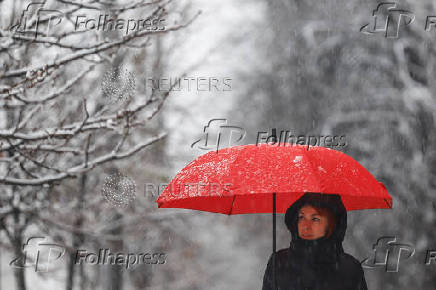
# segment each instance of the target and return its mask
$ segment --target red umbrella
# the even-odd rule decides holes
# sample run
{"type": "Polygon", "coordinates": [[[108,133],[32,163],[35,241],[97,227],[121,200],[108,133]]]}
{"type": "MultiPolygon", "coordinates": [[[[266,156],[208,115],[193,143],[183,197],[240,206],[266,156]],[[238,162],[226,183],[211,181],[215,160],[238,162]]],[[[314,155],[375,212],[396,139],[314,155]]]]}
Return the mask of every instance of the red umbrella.
{"type": "Polygon", "coordinates": [[[223,149],[205,154],[190,163],[178,173],[157,200],[159,208],[185,208],[227,214],[272,213],[272,193],[276,193],[277,199],[277,213],[285,213],[288,207],[302,195],[306,192],[318,192],[334,194],[340,194],[343,202],[347,210],[382,208],[392,208],[392,199],[383,184],[377,181],[367,170],[351,157],[339,151],[323,147],[311,146],[308,151],[306,146],[297,145],[275,146],[267,144],[237,146],[223,149]]]}
{"type": "Polygon", "coordinates": [[[361,165],[351,157],[341,152],[324,147],[295,145],[286,143],[280,146],[268,144],[244,145],[227,148],[205,154],[190,163],[177,174],[156,201],[159,208],[183,208],[227,214],[268,213],[273,213],[273,253],[276,248],[276,213],[285,213],[288,207],[306,192],[319,192],[327,194],[339,194],[347,210],[386,208],[392,208],[392,199],[383,184],[379,182],[361,165]]]}

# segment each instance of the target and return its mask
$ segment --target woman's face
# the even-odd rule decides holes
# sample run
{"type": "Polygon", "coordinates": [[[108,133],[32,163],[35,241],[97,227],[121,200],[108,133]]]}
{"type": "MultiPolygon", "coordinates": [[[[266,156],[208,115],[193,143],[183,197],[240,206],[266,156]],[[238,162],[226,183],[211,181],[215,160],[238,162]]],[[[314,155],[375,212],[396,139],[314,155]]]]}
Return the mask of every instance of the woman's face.
{"type": "Polygon", "coordinates": [[[328,228],[328,218],[319,214],[311,205],[307,205],[302,207],[299,211],[298,216],[298,233],[301,239],[312,240],[318,239],[326,235],[328,228]]]}

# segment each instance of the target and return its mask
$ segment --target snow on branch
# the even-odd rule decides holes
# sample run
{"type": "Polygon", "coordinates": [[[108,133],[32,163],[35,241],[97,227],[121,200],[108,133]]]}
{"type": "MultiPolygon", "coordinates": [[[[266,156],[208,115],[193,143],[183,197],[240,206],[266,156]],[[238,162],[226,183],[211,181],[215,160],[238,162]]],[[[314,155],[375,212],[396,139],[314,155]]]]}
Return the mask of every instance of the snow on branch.
{"type": "Polygon", "coordinates": [[[50,6],[45,2],[31,3],[10,21],[12,27],[0,29],[0,106],[0,183],[15,186],[51,186],[69,178],[73,178],[111,161],[128,158],[163,139],[167,134],[160,129],[143,130],[158,113],[169,96],[169,92],[154,92],[149,96],[136,97],[134,80],[122,77],[132,78],[135,74],[114,69],[123,65],[119,62],[126,50],[145,49],[151,44],[157,34],[161,38],[187,27],[198,17],[198,13],[178,23],[166,23],[163,30],[147,30],[144,25],[136,30],[118,31],[95,31],[91,29],[77,30],[73,18],[82,15],[90,16],[99,11],[113,15],[117,20],[122,19],[125,13],[140,15],[142,20],[165,19],[171,15],[171,0],[130,1],[124,4],[94,1],[57,0],[50,6]],[[108,84],[101,80],[102,73],[109,69],[109,74],[108,84]],[[54,15],[39,14],[40,10],[58,14],[54,15]],[[96,80],[101,83],[100,91],[95,84],[96,80]]]}

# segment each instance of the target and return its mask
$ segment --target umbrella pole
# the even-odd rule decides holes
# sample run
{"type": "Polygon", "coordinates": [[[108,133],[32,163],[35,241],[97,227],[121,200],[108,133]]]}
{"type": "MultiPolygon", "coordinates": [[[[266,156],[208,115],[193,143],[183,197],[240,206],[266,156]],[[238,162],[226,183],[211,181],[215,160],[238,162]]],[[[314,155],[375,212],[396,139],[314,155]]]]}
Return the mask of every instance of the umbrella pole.
{"type": "Polygon", "coordinates": [[[276,264],[275,260],[276,252],[276,193],[273,193],[273,254],[272,258],[273,266],[273,289],[275,290],[277,289],[276,278],[276,264]]]}

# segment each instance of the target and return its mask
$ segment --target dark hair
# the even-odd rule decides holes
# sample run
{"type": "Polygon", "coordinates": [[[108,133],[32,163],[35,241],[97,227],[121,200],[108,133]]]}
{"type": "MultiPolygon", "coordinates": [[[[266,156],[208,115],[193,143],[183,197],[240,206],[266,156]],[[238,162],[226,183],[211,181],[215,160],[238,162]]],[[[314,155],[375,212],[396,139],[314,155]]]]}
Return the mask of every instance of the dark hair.
{"type": "Polygon", "coordinates": [[[321,207],[315,206],[309,203],[305,204],[300,208],[300,209],[305,206],[310,206],[314,208],[316,210],[319,215],[326,217],[328,221],[327,232],[325,236],[326,238],[330,237],[333,233],[336,227],[337,222],[337,218],[336,216],[330,208],[326,207],[321,207]]]}

